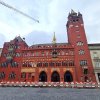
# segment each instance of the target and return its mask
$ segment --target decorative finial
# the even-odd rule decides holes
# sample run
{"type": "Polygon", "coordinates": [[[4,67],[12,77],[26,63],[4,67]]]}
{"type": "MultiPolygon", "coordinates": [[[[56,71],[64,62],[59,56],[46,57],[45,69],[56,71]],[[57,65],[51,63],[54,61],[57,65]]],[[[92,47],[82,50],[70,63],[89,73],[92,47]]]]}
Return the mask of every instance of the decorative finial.
{"type": "Polygon", "coordinates": [[[78,15],[81,16],[83,15],[78,11],[78,15]]]}
{"type": "Polygon", "coordinates": [[[54,44],[56,44],[56,42],[55,31],[54,34],[52,42],[54,44]]]}
{"type": "Polygon", "coordinates": [[[75,12],[72,8],[71,10],[71,14],[75,13],[75,12]]]}

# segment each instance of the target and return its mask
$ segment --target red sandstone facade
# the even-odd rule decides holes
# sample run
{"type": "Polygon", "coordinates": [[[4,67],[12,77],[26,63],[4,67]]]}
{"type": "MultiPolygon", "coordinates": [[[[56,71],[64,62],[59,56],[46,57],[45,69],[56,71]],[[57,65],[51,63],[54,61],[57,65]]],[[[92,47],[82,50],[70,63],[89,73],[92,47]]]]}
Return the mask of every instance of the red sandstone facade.
{"type": "Polygon", "coordinates": [[[91,63],[90,53],[88,48],[87,41],[85,33],[83,20],[82,15],[81,13],[77,13],[73,11],[72,10],[70,14],[69,12],[68,21],[66,25],[68,37],[68,43],[55,43],[55,39],[54,37],[54,42],[50,44],[41,44],[33,45],[29,47],[26,43],[24,39],[23,39],[19,36],[17,37],[13,40],[9,42],[5,42],[3,48],[0,60],[0,81],[10,81],[34,82],[87,82],[89,81],[96,82],[95,76],[93,70],[92,61],[91,63]]]}

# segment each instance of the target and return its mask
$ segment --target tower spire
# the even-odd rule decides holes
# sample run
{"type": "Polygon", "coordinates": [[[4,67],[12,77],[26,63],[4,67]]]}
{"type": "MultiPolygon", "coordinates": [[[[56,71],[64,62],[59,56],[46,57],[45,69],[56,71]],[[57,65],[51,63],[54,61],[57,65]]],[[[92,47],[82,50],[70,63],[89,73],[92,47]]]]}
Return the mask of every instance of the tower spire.
{"type": "Polygon", "coordinates": [[[55,31],[53,36],[52,43],[55,44],[56,44],[56,40],[55,31]]]}
{"type": "Polygon", "coordinates": [[[73,15],[77,15],[77,13],[72,9],[71,8],[71,13],[69,14],[73,15]]]}
{"type": "Polygon", "coordinates": [[[72,8],[71,10],[71,14],[72,14],[76,13],[72,8]]]}

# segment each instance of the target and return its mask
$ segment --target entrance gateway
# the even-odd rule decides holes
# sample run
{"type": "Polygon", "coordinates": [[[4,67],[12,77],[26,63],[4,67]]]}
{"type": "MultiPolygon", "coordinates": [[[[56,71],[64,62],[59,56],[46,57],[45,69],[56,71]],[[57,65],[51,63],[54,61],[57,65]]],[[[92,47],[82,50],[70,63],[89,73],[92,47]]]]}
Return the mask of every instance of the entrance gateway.
{"type": "Polygon", "coordinates": [[[71,72],[67,71],[66,71],[64,75],[64,82],[72,82],[73,80],[73,78],[71,72]]]}
{"type": "Polygon", "coordinates": [[[60,77],[58,72],[56,71],[54,71],[51,76],[51,82],[60,82],[60,77]]]}
{"type": "MultiPolygon", "coordinates": [[[[60,76],[58,72],[56,71],[54,71],[51,75],[51,82],[60,82],[60,76]]],[[[64,82],[73,82],[73,77],[71,73],[72,72],[66,71],[64,75],[64,82]]],[[[47,82],[47,76],[46,72],[42,71],[39,76],[39,82],[47,82]]]]}
{"type": "Polygon", "coordinates": [[[39,76],[39,82],[47,82],[47,76],[46,72],[42,71],[39,76]]]}

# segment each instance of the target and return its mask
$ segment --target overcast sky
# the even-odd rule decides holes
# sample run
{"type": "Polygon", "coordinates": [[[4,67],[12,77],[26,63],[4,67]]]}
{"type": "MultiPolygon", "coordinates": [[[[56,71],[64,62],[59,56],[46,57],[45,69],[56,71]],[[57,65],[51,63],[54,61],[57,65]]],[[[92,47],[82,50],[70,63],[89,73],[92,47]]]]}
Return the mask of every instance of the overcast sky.
{"type": "Polygon", "coordinates": [[[87,34],[88,43],[100,43],[100,0],[0,0],[26,13],[34,18],[39,20],[41,22],[39,23],[35,22],[32,20],[18,13],[11,10],[0,4],[0,47],[2,47],[4,42],[7,41],[9,41],[19,35],[23,38],[24,36],[26,40],[26,41],[29,45],[41,43],[51,43],[53,35],[54,31],[55,32],[57,40],[57,42],[67,42],[66,24],[67,20],[68,13],[69,13],[71,9],[72,9],[77,12],[79,11],[83,14],[83,18],[85,26],[86,36],[87,34]]]}

